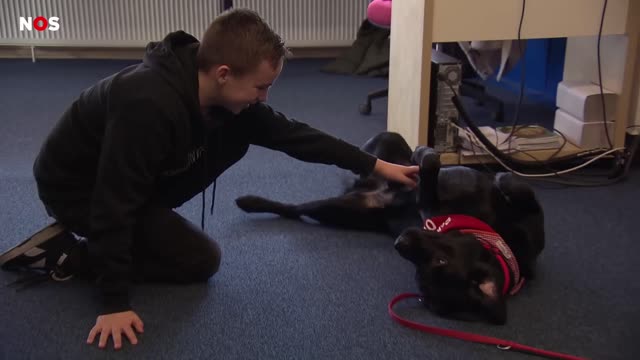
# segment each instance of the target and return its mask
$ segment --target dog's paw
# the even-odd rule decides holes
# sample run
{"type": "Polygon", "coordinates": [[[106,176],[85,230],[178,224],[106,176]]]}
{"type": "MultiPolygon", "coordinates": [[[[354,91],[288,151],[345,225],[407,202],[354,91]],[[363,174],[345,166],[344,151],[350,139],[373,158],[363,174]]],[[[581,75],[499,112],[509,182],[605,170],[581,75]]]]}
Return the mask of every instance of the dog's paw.
{"type": "Polygon", "coordinates": [[[249,213],[254,212],[259,212],[264,211],[265,203],[268,203],[269,201],[261,197],[250,195],[240,197],[235,200],[237,206],[244,211],[249,213]]]}
{"type": "Polygon", "coordinates": [[[423,156],[419,164],[421,174],[437,173],[440,169],[441,166],[440,155],[436,153],[429,153],[423,156]]]}
{"type": "Polygon", "coordinates": [[[438,158],[439,160],[440,155],[436,150],[430,147],[426,146],[418,146],[415,150],[412,155],[411,160],[412,163],[420,166],[422,164],[425,157],[438,158]]]}

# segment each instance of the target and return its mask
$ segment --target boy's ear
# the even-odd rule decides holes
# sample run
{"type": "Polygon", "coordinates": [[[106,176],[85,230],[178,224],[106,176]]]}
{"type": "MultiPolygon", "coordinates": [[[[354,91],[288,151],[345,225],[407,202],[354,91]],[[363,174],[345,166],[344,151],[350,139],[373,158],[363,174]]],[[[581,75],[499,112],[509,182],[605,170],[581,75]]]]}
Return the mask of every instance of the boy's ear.
{"type": "Polygon", "coordinates": [[[211,71],[214,72],[214,76],[219,83],[224,83],[229,80],[228,79],[231,73],[231,69],[226,65],[220,65],[212,67],[211,71]]]}

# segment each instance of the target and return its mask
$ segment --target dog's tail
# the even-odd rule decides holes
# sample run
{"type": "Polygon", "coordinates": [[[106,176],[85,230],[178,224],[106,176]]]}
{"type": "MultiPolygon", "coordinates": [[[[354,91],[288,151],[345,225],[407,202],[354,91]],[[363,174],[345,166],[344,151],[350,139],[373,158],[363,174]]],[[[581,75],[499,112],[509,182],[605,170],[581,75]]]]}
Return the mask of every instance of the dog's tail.
{"type": "Polygon", "coordinates": [[[236,205],[245,212],[252,213],[273,213],[287,218],[298,219],[300,216],[296,210],[295,206],[274,201],[262,197],[249,195],[250,196],[243,196],[236,199],[236,205]]]}

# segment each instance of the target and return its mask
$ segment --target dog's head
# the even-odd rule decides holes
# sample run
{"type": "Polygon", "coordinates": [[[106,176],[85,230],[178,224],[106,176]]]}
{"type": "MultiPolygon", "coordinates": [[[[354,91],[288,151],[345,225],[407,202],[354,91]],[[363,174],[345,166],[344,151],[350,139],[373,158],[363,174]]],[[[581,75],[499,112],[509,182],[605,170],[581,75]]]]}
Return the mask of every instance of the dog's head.
{"type": "Polygon", "coordinates": [[[506,300],[501,292],[504,282],[502,271],[494,255],[484,247],[473,235],[454,231],[443,233],[416,228],[410,228],[403,232],[395,241],[395,248],[401,256],[413,263],[416,269],[416,281],[427,307],[438,315],[460,319],[483,319],[496,324],[504,324],[506,320],[506,300]]]}

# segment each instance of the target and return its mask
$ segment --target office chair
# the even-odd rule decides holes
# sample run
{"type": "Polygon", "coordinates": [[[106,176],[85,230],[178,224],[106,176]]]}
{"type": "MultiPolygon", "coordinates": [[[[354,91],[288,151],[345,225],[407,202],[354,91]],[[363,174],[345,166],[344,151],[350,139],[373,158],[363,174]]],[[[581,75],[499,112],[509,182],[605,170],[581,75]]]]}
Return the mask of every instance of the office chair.
{"type": "MultiPolygon", "coordinates": [[[[463,78],[460,87],[460,95],[475,99],[478,105],[482,106],[486,105],[490,105],[492,109],[493,121],[504,122],[504,102],[496,97],[487,93],[485,86],[480,83],[473,81],[474,76],[473,69],[469,71],[470,67],[468,61],[465,65],[466,55],[457,43],[451,43],[449,44],[435,44],[435,48],[463,61],[463,78]]],[[[367,18],[370,23],[381,28],[390,29],[391,23],[391,8],[392,0],[374,0],[369,3],[367,10],[367,18]]],[[[367,115],[371,114],[372,108],[372,101],[376,99],[388,96],[388,88],[384,88],[369,93],[365,102],[359,105],[360,114],[367,115]]]]}
{"type": "MultiPolygon", "coordinates": [[[[391,23],[391,6],[392,0],[374,0],[369,3],[367,10],[367,18],[370,23],[381,28],[390,29],[391,23]]],[[[365,103],[359,105],[360,114],[367,115],[371,114],[372,108],[372,101],[375,99],[386,97],[388,96],[388,88],[384,88],[368,93],[365,103]]]]}

